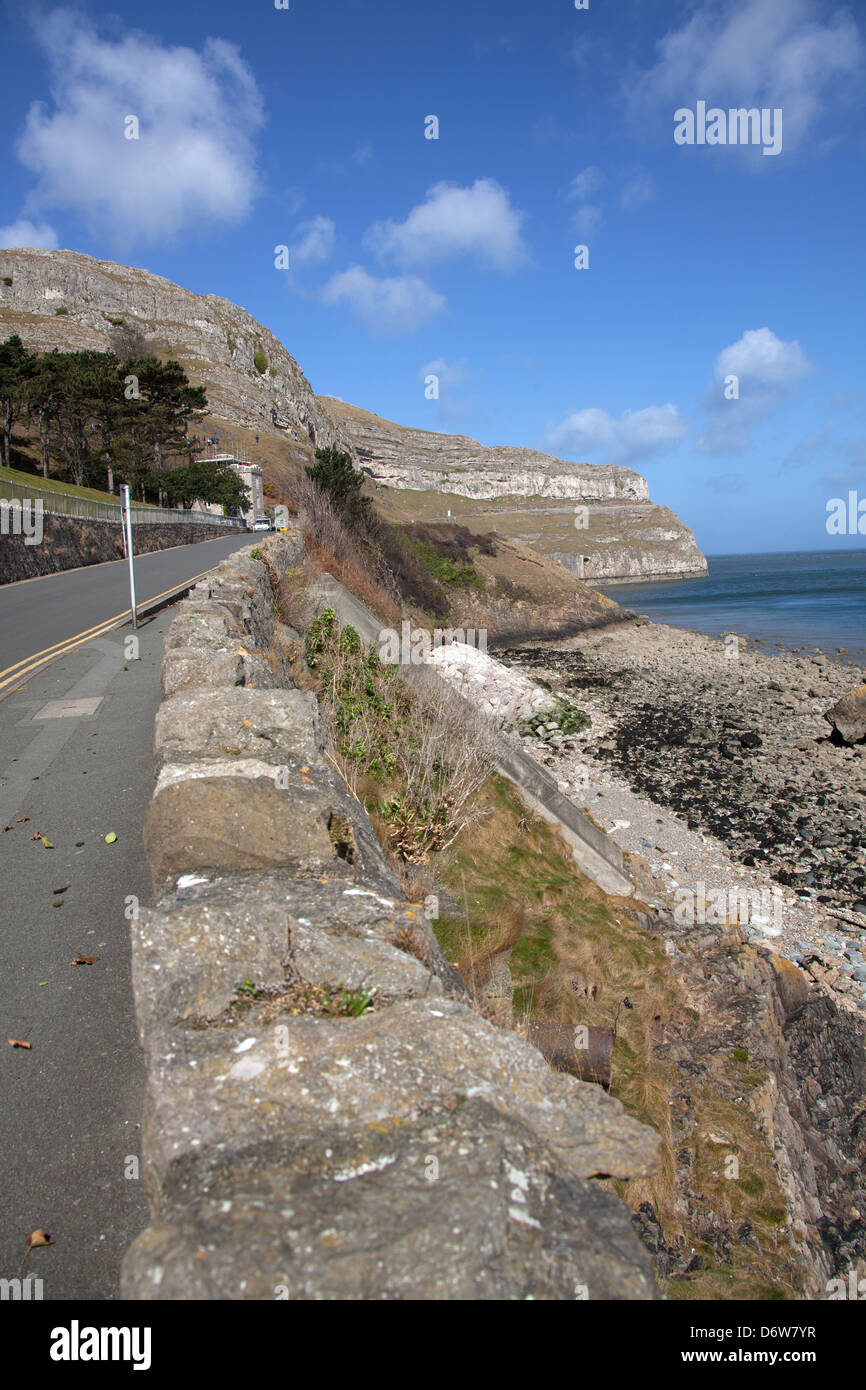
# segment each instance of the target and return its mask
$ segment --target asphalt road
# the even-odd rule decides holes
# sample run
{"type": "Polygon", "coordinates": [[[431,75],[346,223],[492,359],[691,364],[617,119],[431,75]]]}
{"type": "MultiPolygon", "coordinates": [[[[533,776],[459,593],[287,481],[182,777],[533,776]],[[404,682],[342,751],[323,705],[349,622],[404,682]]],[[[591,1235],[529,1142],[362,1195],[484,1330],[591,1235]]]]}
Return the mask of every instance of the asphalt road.
{"type": "MultiPolygon", "coordinates": [[[[0,587],[0,696],[29,671],[34,659],[83,635],[105,627],[129,612],[128,562],[122,560],[95,565],[0,587]]],[[[252,543],[254,538],[246,532],[223,535],[217,539],[135,557],[136,598],[138,607],[220,563],[230,553],[252,543]]]]}
{"type": "MultiPolygon", "coordinates": [[[[168,607],[139,623],[139,660],[128,660],[124,646],[131,624],[92,637],[37,673],[0,703],[0,1280],[17,1277],[28,1234],[42,1227],[56,1243],[30,1252],[22,1274],[41,1279],[44,1300],[117,1299],[119,1264],[129,1243],[148,1221],[138,1162],[145,1075],[134,1024],[127,912],[152,900],[142,841],[143,817],[153,789],[152,744],[164,635],[173,614],[168,607]],[[59,717],[37,718],[53,700],[96,700],[93,713],[54,711],[59,717]],[[92,964],[71,965],[77,955],[100,958],[92,964]],[[8,1037],[30,1042],[30,1049],[9,1046],[8,1037]]],[[[123,567],[113,563],[0,589],[4,666],[23,660],[55,641],[61,642],[123,609],[123,567]]],[[[140,597],[157,594],[205,570],[251,538],[245,535],[156,554],[137,561],[140,597]]]]}

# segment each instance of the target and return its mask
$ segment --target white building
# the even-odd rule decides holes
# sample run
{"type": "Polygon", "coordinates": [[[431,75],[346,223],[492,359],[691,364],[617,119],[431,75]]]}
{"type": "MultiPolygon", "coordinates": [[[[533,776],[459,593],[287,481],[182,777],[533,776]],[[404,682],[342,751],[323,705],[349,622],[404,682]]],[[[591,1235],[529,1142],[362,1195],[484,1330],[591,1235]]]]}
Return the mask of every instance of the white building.
{"type": "MultiPolygon", "coordinates": [[[[217,452],[211,447],[201,457],[207,461],[226,464],[235,470],[248,490],[248,503],[241,513],[249,526],[256,517],[264,516],[263,479],[261,468],[247,459],[245,451],[217,452]]],[[[222,514],[223,508],[218,504],[201,504],[200,509],[216,514],[222,514]]]]}

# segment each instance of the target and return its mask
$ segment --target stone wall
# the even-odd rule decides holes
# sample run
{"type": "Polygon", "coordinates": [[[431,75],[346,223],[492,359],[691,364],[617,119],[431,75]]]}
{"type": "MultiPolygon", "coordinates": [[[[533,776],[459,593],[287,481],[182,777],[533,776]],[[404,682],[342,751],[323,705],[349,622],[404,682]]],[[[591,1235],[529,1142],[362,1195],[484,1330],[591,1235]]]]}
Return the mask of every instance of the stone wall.
{"type": "MultiPolygon", "coordinates": [[[[657,1164],[658,1137],[600,1088],[549,1070],[538,1050],[512,1032],[495,1028],[476,1012],[420,909],[404,901],[364,812],[324,758],[315,698],[292,687],[266,569],[249,549],[230,557],[180,604],[166,641],[161,705],[155,731],[157,782],[145,829],[156,902],[132,923],[134,991],[149,1084],[143,1131],[143,1172],[153,1217],[124,1258],[123,1297],[147,1299],[547,1299],[658,1298],[648,1253],[633,1234],[627,1208],[592,1178],[648,1176],[657,1164]]],[[[292,532],[260,543],[272,574],[298,562],[301,542],[292,532]]]]}
{"type": "MultiPolygon", "coordinates": [[[[89,565],[122,559],[124,554],[120,523],[96,521],[47,514],[43,515],[43,541],[39,544],[26,544],[24,535],[0,535],[0,585],[89,565]]],[[[166,523],[150,525],[142,524],[133,526],[133,550],[139,554],[215,539],[228,533],[225,528],[207,525],[166,523]]]]}

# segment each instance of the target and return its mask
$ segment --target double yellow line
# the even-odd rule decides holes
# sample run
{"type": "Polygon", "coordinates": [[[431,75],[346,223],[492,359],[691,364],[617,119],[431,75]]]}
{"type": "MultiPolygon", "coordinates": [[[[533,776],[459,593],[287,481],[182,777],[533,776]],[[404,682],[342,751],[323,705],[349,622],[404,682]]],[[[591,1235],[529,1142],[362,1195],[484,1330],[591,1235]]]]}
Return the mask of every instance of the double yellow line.
{"type": "MultiPolygon", "coordinates": [[[[0,691],[13,684],[20,684],[43,666],[73,650],[80,645],[106,633],[131,616],[131,609],[127,608],[118,614],[89,629],[29,656],[0,671],[0,691]]],[[[210,571],[206,570],[188,580],[146,600],[137,607],[139,613],[165,598],[189,588],[210,571]]]]}

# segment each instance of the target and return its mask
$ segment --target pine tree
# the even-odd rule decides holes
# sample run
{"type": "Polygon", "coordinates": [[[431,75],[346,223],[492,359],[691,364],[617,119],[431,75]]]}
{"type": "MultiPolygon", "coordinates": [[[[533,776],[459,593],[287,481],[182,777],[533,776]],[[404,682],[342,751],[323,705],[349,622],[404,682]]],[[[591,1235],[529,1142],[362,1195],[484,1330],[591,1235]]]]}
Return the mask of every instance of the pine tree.
{"type": "Polygon", "coordinates": [[[14,333],[0,345],[0,407],[3,413],[3,462],[6,467],[10,467],[10,455],[12,435],[14,424],[24,408],[26,384],[33,360],[18,335],[14,333]]]}

